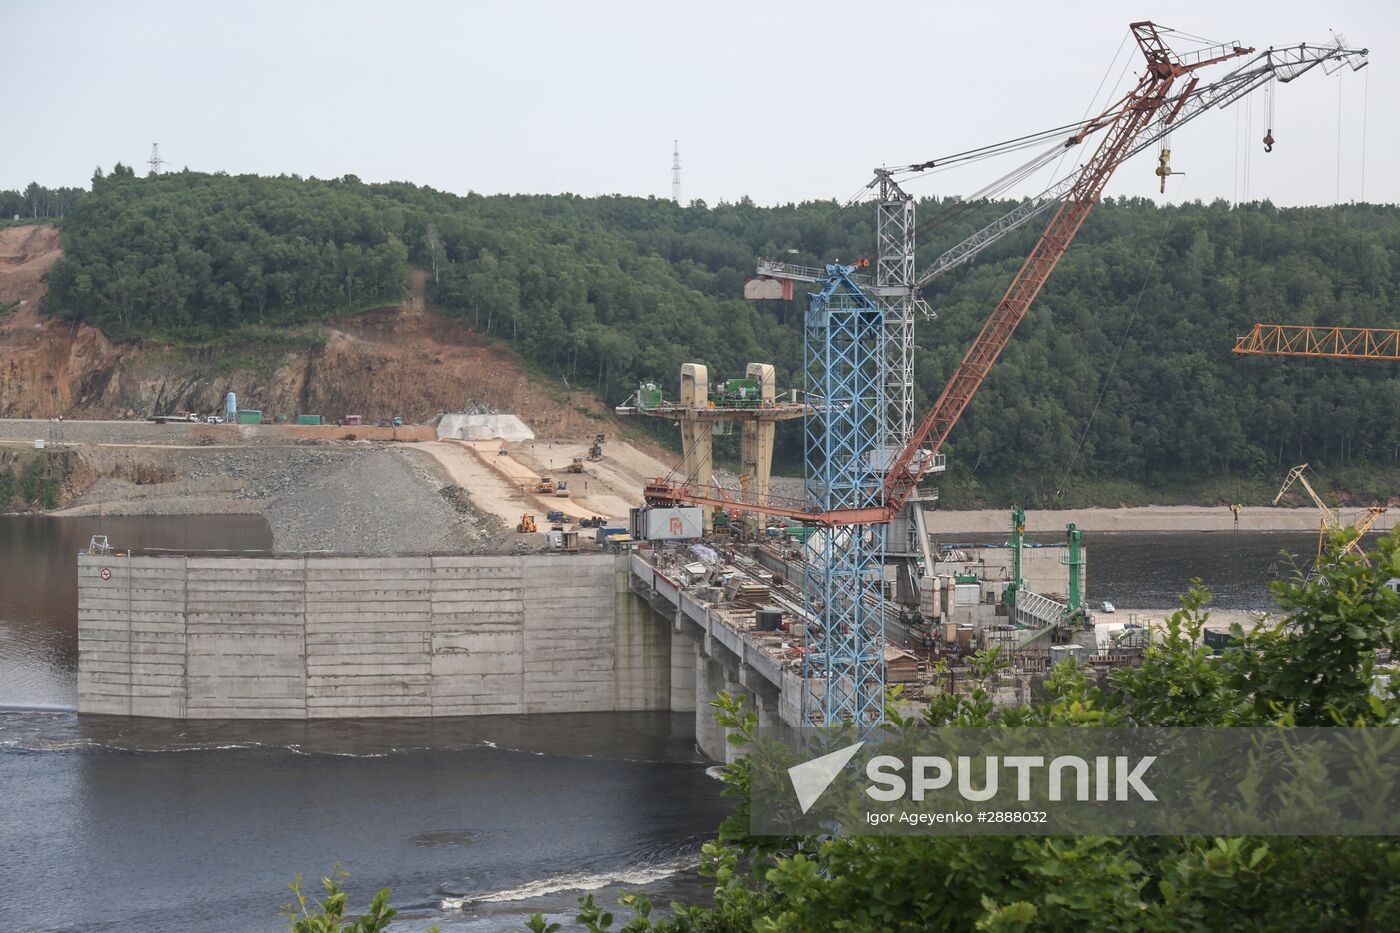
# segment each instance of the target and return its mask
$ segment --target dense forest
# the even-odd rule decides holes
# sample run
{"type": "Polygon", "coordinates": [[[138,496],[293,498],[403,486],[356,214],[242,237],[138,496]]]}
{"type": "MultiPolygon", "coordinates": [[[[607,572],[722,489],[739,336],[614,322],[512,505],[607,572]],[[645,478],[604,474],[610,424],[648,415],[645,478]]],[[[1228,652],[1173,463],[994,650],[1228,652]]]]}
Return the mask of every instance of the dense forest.
{"type": "MultiPolygon", "coordinates": [[[[410,264],[428,270],[431,298],[440,309],[517,348],[545,374],[621,402],[642,379],[673,387],[682,361],[705,361],[716,378],[740,373],[748,361],[774,361],[781,386],[800,384],[802,302],[746,303],[738,296],[757,256],[788,255],[810,262],[867,256],[873,242],[873,210],[824,202],[768,207],[616,197],[453,195],[409,184],[174,173],[141,178],[120,165],[75,202],[62,221],[66,258],[51,272],[48,311],[97,323],[117,335],[202,340],[252,324],[309,320],[396,300],[405,292],[410,264]]],[[[1280,210],[1267,202],[1164,205],[1138,198],[1108,200],[1095,210],[950,440],[950,476],[959,500],[1073,505],[1063,480],[1101,500],[1131,500],[1213,478],[1216,498],[1241,496],[1240,483],[1275,488],[1284,467],[1305,460],[1335,475],[1395,475],[1400,459],[1400,379],[1390,364],[1234,357],[1229,348],[1254,321],[1396,327],[1392,302],[1400,291],[1400,207],[1370,205],[1280,210]]],[[[924,294],[939,317],[919,324],[918,381],[924,403],[936,395],[1039,232],[1033,223],[934,283],[924,294]]],[[[1010,207],[1006,202],[969,204],[932,197],[920,201],[920,264],[1010,207]]],[[[798,459],[794,430],[780,453],[790,465],[798,459]]]]}
{"type": "Polygon", "coordinates": [[[31,182],[24,190],[0,190],[0,223],[19,220],[32,222],[62,218],[86,190],[73,187],[47,188],[35,182],[31,182]]]}

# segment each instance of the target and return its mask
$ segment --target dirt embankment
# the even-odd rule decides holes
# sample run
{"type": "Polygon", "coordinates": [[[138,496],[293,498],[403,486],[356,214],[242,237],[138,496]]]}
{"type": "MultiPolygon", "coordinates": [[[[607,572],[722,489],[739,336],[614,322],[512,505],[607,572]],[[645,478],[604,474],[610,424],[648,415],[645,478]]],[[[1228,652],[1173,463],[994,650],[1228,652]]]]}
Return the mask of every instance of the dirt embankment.
{"type": "Polygon", "coordinates": [[[317,328],[315,347],[286,350],[229,347],[201,350],[111,340],[95,327],[41,316],[37,309],[44,292],[43,275],[61,256],[57,228],[45,225],[0,228],[0,307],[23,301],[0,319],[0,417],[141,417],[178,410],[220,411],[227,392],[237,392],[240,404],[275,415],[320,414],[331,420],[346,414],[361,414],[374,421],[400,415],[407,423],[426,421],[438,413],[479,408],[515,412],[541,436],[584,438],[599,430],[617,436],[615,417],[596,397],[532,379],[517,356],[463,325],[425,307],[425,275],[416,272],[410,297],[403,305],[325,322],[317,328]]]}

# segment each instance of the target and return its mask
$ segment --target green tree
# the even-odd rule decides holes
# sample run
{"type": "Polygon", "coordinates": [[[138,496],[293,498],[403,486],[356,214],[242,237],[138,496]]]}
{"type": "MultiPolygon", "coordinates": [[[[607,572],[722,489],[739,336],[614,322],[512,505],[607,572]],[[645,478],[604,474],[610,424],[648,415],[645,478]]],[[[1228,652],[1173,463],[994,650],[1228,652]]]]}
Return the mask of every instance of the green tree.
{"type": "MultiPolygon", "coordinates": [[[[326,895],[322,901],[314,899],[304,892],[300,875],[287,885],[293,894],[294,901],[284,906],[282,915],[287,922],[286,929],[292,933],[382,933],[399,911],[388,905],[389,889],[383,888],[375,894],[367,912],[360,916],[347,919],[348,896],[343,887],[344,872],[338,868],[320,880],[326,895]]],[[[430,928],[431,933],[436,933],[439,928],[435,925],[430,928]]]]}
{"type": "MultiPolygon", "coordinates": [[[[670,931],[928,930],[932,929],[1166,931],[1322,929],[1363,930],[1400,928],[1400,851],[1391,840],[1367,838],[1127,837],[748,837],[748,760],[742,758],[724,769],[725,789],[738,806],[703,853],[703,870],[715,880],[713,907],[674,906],[666,918],[634,910],[624,929],[670,931]]],[[[931,723],[967,726],[1225,725],[1295,721],[1390,724],[1400,715],[1400,692],[1382,700],[1371,693],[1371,662],[1376,651],[1392,646],[1399,607],[1383,583],[1400,572],[1400,532],[1379,541],[1372,566],[1343,552],[1347,538],[1339,536],[1313,579],[1296,579],[1274,588],[1287,622],[1255,635],[1238,632],[1245,646],[1213,659],[1198,643],[1210,594],[1194,586],[1139,669],[1115,674],[1111,692],[1099,692],[1073,667],[1060,668],[1047,684],[1048,699],[1022,708],[998,710],[982,688],[937,697],[923,716],[931,723]]],[[[757,718],[737,696],[717,699],[720,720],[737,743],[756,742],[757,718]]],[[[590,929],[610,929],[613,917],[585,898],[578,919],[590,929]]],[[[974,659],[978,678],[992,677],[1000,663],[994,651],[974,659]]],[[[907,721],[891,708],[889,729],[905,728],[907,721]]]]}

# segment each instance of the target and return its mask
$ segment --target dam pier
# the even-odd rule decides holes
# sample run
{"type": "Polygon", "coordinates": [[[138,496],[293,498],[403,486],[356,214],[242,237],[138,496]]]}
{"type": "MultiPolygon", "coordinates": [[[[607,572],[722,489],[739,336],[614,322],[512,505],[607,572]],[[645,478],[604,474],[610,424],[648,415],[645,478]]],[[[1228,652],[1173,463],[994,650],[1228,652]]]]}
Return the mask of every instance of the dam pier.
{"type": "MultiPolygon", "coordinates": [[[[79,713],[182,719],[298,719],[479,716],[501,714],[660,710],[694,714],[697,746],[710,758],[723,761],[735,755],[709,703],[722,691],[743,695],[764,726],[803,722],[802,626],[813,623],[773,549],[727,550],[722,560],[684,562],[687,551],[673,549],[479,556],[365,557],[216,557],[83,553],[78,558],[79,652],[79,713]]],[[[893,644],[886,650],[889,670],[906,673],[915,689],[929,671],[914,650],[893,644]]],[[[1013,682],[1011,702],[1030,689],[1024,680],[1013,682]]],[[[1041,631],[1025,625],[1015,631],[1027,642],[1041,631]]]]}

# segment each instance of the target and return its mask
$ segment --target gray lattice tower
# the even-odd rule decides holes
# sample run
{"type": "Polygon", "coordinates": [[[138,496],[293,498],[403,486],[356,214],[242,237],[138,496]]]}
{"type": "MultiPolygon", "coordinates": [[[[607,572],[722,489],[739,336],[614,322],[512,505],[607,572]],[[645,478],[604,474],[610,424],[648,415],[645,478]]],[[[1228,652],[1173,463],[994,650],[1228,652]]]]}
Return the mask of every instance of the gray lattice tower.
{"type": "MultiPolygon", "coordinates": [[[[932,312],[918,295],[915,267],[915,202],[885,171],[876,170],[879,179],[876,226],[876,258],[873,290],[884,312],[885,328],[887,426],[890,449],[887,460],[908,443],[913,429],[915,411],[914,326],[917,315],[932,316],[932,312]]],[[[907,504],[904,510],[890,526],[886,549],[889,556],[914,554],[930,560],[920,498],[916,493],[907,504]]]]}
{"type": "Polygon", "coordinates": [[[681,172],[681,167],[679,159],[678,140],[673,140],[672,190],[672,198],[678,205],[680,202],[681,172]]]}
{"type": "Polygon", "coordinates": [[[885,312],[887,372],[886,396],[889,413],[887,420],[891,444],[900,447],[907,443],[913,427],[914,409],[914,323],[918,301],[914,287],[916,279],[914,251],[915,203],[885,172],[880,172],[876,228],[876,255],[873,290],[885,312]]]}
{"type": "Polygon", "coordinates": [[[150,158],[148,161],[151,175],[156,175],[160,173],[163,162],[159,155],[158,148],[158,143],[153,143],[150,158]]]}

